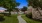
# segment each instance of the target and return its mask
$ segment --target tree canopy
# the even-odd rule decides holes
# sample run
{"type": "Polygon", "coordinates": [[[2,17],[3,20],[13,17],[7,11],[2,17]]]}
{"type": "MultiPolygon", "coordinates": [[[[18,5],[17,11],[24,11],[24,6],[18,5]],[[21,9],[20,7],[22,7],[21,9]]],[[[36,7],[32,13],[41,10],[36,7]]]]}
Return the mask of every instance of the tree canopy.
{"type": "Polygon", "coordinates": [[[10,14],[12,10],[16,7],[20,5],[20,3],[17,3],[16,0],[0,0],[0,6],[1,6],[9,10],[9,14],[10,14]]]}
{"type": "Polygon", "coordinates": [[[42,0],[27,0],[28,4],[29,2],[29,7],[30,5],[34,7],[32,8],[35,8],[40,7],[42,10],[42,0]]]}
{"type": "Polygon", "coordinates": [[[11,9],[16,7],[20,5],[20,3],[18,3],[14,0],[14,2],[11,0],[0,0],[0,6],[3,6],[4,8],[11,9]]]}
{"type": "Polygon", "coordinates": [[[40,11],[39,12],[40,7],[42,11],[42,0],[27,0],[28,3],[29,1],[29,6],[31,6],[35,9],[36,7],[36,9],[40,14],[41,15],[42,15],[40,11]]]}
{"type": "Polygon", "coordinates": [[[27,7],[25,6],[20,10],[24,12],[27,11],[27,7]]]}

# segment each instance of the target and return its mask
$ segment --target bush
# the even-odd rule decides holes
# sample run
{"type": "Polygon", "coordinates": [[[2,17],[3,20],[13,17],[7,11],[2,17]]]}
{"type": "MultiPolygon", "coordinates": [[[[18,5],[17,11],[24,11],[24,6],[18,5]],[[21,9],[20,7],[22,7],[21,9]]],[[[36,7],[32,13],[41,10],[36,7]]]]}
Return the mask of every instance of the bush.
{"type": "Polygon", "coordinates": [[[4,14],[0,14],[0,17],[4,17],[4,14]]]}
{"type": "Polygon", "coordinates": [[[11,17],[11,14],[7,13],[4,13],[3,12],[4,16],[11,17]]]}
{"type": "MultiPolygon", "coordinates": [[[[10,16],[9,13],[0,13],[0,14],[3,14],[5,16],[10,16]]],[[[1,16],[2,16],[3,15],[1,15],[1,16]]]]}
{"type": "Polygon", "coordinates": [[[4,19],[4,15],[2,14],[0,14],[0,21],[3,21],[4,19]]]}
{"type": "Polygon", "coordinates": [[[30,14],[26,14],[26,17],[32,18],[32,13],[28,13],[30,14]]]}
{"type": "Polygon", "coordinates": [[[4,13],[5,16],[9,16],[9,13],[4,13]]]}

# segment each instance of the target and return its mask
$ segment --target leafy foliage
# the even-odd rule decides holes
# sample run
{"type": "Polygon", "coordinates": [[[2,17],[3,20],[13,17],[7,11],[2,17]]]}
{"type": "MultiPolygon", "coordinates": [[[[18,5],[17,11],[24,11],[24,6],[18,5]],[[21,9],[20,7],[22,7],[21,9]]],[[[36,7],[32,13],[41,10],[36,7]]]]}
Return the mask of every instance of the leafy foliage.
{"type": "Polygon", "coordinates": [[[9,12],[9,13],[16,7],[20,5],[20,3],[17,3],[16,0],[12,1],[14,0],[0,0],[0,6],[2,6],[10,11],[9,12]]]}
{"type": "Polygon", "coordinates": [[[21,10],[21,11],[25,12],[23,11],[27,11],[27,7],[24,6],[21,10]]]}
{"type": "Polygon", "coordinates": [[[29,7],[30,5],[34,7],[32,8],[35,8],[40,7],[42,10],[42,0],[27,0],[28,3],[29,1],[29,7]]]}

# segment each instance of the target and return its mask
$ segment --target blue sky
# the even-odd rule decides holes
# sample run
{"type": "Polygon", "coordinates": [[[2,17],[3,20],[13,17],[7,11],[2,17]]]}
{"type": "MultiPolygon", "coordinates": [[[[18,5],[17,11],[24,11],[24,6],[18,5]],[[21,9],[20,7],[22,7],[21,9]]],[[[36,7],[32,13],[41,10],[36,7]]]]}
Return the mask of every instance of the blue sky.
{"type": "Polygon", "coordinates": [[[20,7],[19,5],[18,8],[23,8],[23,6],[27,6],[27,4],[26,0],[17,0],[15,1],[20,3],[20,7]]]}

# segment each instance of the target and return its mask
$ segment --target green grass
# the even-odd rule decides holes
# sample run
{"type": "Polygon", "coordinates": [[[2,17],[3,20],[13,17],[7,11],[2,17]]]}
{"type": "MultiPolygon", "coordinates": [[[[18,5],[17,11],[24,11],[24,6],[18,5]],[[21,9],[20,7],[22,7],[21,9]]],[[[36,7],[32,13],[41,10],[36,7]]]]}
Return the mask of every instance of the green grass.
{"type": "Polygon", "coordinates": [[[28,23],[42,23],[42,22],[33,20],[29,18],[27,18],[23,13],[22,18],[28,23]]]}
{"type": "Polygon", "coordinates": [[[5,21],[1,22],[0,23],[18,23],[17,14],[13,15],[10,16],[12,17],[9,17],[5,16],[5,21]]]}

